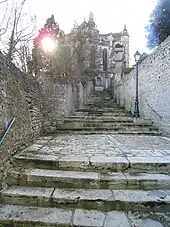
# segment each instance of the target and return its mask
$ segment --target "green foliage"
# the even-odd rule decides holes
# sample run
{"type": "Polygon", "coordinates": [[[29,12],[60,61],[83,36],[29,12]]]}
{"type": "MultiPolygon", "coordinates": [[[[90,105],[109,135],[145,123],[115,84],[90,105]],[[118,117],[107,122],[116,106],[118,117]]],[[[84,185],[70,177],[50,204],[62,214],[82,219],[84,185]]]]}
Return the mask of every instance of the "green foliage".
{"type": "Polygon", "coordinates": [[[147,41],[147,46],[151,49],[157,46],[163,42],[170,34],[170,0],[158,0],[157,4],[150,17],[149,23],[147,27],[146,28],[147,33],[147,37],[148,43],[147,41]]]}

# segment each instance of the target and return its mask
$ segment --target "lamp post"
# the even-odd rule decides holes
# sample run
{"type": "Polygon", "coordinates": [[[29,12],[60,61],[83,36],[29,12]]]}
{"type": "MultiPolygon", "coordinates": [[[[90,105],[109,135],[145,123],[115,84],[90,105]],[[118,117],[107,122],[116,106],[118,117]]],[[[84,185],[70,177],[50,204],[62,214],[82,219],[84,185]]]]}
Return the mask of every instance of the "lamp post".
{"type": "Polygon", "coordinates": [[[111,74],[110,79],[110,90],[111,96],[113,99],[113,74],[111,74]]]}
{"type": "Polygon", "coordinates": [[[137,51],[134,56],[136,64],[136,93],[135,104],[134,113],[134,117],[139,118],[140,116],[139,106],[139,102],[138,93],[139,93],[138,88],[138,81],[139,83],[138,78],[138,64],[140,57],[141,56],[139,52],[137,51]]]}

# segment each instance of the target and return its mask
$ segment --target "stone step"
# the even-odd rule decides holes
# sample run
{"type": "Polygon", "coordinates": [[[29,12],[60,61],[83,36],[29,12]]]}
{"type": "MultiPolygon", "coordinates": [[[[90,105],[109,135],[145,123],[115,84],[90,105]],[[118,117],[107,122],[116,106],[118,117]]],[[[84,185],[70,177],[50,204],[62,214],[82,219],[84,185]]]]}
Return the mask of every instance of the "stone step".
{"type": "Polygon", "coordinates": [[[83,107],[91,109],[97,109],[110,108],[115,109],[113,108],[120,109],[124,110],[124,108],[122,107],[117,106],[119,105],[114,105],[111,103],[112,104],[108,103],[104,103],[106,104],[87,104],[83,107]]]}
{"type": "Polygon", "coordinates": [[[89,123],[98,124],[111,123],[115,125],[116,124],[129,126],[133,125],[152,126],[153,124],[153,122],[149,120],[145,119],[137,119],[130,117],[99,117],[97,118],[93,116],[81,117],[71,116],[66,118],[62,121],[65,123],[84,123],[91,124],[89,123]]]}
{"type": "Polygon", "coordinates": [[[152,122],[136,122],[138,123],[132,122],[122,122],[106,121],[88,120],[73,120],[67,119],[62,123],[65,123],[61,126],[59,126],[60,129],[60,127],[69,129],[70,128],[90,127],[97,128],[104,128],[106,127],[108,129],[112,128],[113,130],[116,129],[125,129],[126,131],[126,128],[129,129],[133,128],[138,129],[141,127],[144,129],[147,127],[149,129],[157,129],[156,126],[154,126],[152,122]]]}
{"type": "Polygon", "coordinates": [[[116,107],[117,108],[122,108],[120,107],[115,103],[114,103],[111,101],[107,101],[103,103],[99,102],[87,102],[85,106],[87,107],[91,107],[89,108],[94,107],[99,107],[102,108],[100,107],[112,108],[116,107]]]}
{"type": "Polygon", "coordinates": [[[41,153],[35,154],[28,150],[14,157],[14,167],[31,168],[36,168],[54,170],[66,170],[83,171],[92,172],[90,171],[101,172],[99,171],[105,172],[112,171],[116,172],[120,171],[129,172],[135,172],[154,171],[155,173],[168,172],[170,173],[170,158],[157,156],[151,152],[150,156],[140,157],[141,156],[136,157],[126,154],[127,155],[119,153],[119,157],[115,156],[110,156],[94,155],[91,157],[84,155],[57,155],[49,155],[41,153]]]}
{"type": "Polygon", "coordinates": [[[137,131],[131,131],[133,130],[125,131],[121,130],[117,131],[111,130],[103,131],[105,130],[88,131],[83,130],[79,131],[69,130],[61,130],[57,129],[57,132],[55,128],[55,130],[51,131],[48,133],[46,134],[57,134],[55,135],[60,134],[73,134],[71,135],[77,134],[81,135],[98,134],[102,134],[106,135],[104,134],[110,135],[108,134],[117,135],[121,135],[119,134],[126,135],[142,135],[159,136],[163,134],[159,131],[153,131],[155,130],[149,131],[144,131],[141,129],[137,131]]]}
{"type": "Polygon", "coordinates": [[[74,209],[45,208],[41,207],[33,207],[14,205],[2,205],[0,215],[0,227],[10,227],[14,226],[19,227],[29,227],[33,226],[40,227],[62,227],[60,226],[67,227],[75,226],[80,227],[120,227],[118,226],[125,227],[139,226],[144,227],[168,227],[169,223],[169,214],[161,212],[150,213],[142,212],[128,212],[128,213],[116,211],[104,212],[94,210],[74,209]]]}
{"type": "Polygon", "coordinates": [[[118,117],[125,116],[130,117],[131,115],[130,113],[124,112],[89,112],[91,113],[87,112],[83,112],[79,111],[77,112],[75,112],[75,116],[97,116],[95,117],[100,116],[98,117],[103,116],[109,116],[113,117],[118,116],[118,117]]]}
{"type": "MultiPolygon", "coordinates": [[[[97,116],[97,117],[93,115],[85,116],[78,116],[72,115],[74,116],[69,116],[63,119],[66,120],[67,122],[67,120],[71,121],[72,120],[83,121],[94,120],[98,122],[98,121],[104,122],[102,121],[107,122],[135,122],[133,121],[137,120],[132,117],[120,116],[121,117],[117,116],[97,116]]],[[[140,121],[144,119],[137,119],[138,122],[138,120],[140,121]]],[[[149,119],[148,122],[151,122],[149,119]]]]}
{"type": "Polygon", "coordinates": [[[146,127],[148,126],[140,126],[132,124],[127,126],[122,124],[113,124],[109,123],[101,124],[92,125],[94,124],[89,125],[81,123],[65,123],[67,124],[59,125],[56,128],[56,130],[70,130],[75,131],[73,130],[80,131],[103,131],[124,131],[124,133],[128,131],[132,132],[134,131],[139,132],[137,131],[150,132],[157,131],[158,129],[154,126],[146,127]]]}
{"type": "Polygon", "coordinates": [[[157,211],[164,212],[170,210],[170,190],[155,190],[151,191],[133,190],[120,190],[98,189],[65,189],[53,188],[31,187],[15,186],[11,186],[1,191],[1,199],[3,202],[3,204],[17,205],[30,206],[53,207],[66,208],[78,208],[91,210],[95,209],[99,211],[110,211],[114,210],[121,211],[157,211]]]}
{"type": "Polygon", "coordinates": [[[67,171],[50,170],[40,169],[21,169],[12,169],[8,172],[7,183],[9,185],[32,186],[42,187],[65,188],[75,188],[98,189],[129,189],[138,190],[140,189],[145,190],[168,189],[170,189],[170,175],[166,174],[157,174],[151,173],[153,174],[143,173],[125,173],[117,172],[105,173],[89,172],[67,171]]]}
{"type": "Polygon", "coordinates": [[[105,101],[102,100],[102,102],[98,100],[97,101],[91,102],[88,103],[88,101],[85,105],[85,107],[89,108],[93,107],[98,108],[115,108],[113,107],[120,108],[124,108],[122,107],[121,107],[115,103],[114,103],[111,101],[107,101],[103,100],[105,101]]]}
{"type": "Polygon", "coordinates": [[[115,113],[115,112],[119,113],[123,112],[124,113],[125,112],[126,114],[126,111],[119,108],[104,108],[100,109],[96,108],[90,108],[92,109],[88,108],[83,108],[85,109],[78,109],[74,111],[77,112],[82,112],[87,113],[85,112],[92,113],[100,114],[103,113],[115,113]]]}

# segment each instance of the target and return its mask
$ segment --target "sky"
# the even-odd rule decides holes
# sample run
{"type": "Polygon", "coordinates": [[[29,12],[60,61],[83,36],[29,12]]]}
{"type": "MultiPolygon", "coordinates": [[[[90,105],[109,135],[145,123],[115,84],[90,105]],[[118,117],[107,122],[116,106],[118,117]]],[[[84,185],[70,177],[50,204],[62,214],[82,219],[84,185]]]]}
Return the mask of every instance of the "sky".
{"type": "Polygon", "coordinates": [[[146,33],[145,28],[148,22],[150,15],[156,4],[157,0],[43,0],[27,0],[27,4],[25,7],[27,14],[33,15],[36,14],[37,18],[37,27],[42,28],[47,18],[54,14],[56,20],[59,24],[61,29],[63,29],[65,33],[69,32],[73,26],[74,22],[80,23],[84,20],[84,16],[88,20],[90,12],[93,12],[95,21],[98,29],[102,33],[117,32],[121,32],[125,24],[126,24],[130,37],[130,61],[133,65],[133,56],[136,51],[143,52],[149,52],[146,46],[146,40],[145,35],[146,33]]]}

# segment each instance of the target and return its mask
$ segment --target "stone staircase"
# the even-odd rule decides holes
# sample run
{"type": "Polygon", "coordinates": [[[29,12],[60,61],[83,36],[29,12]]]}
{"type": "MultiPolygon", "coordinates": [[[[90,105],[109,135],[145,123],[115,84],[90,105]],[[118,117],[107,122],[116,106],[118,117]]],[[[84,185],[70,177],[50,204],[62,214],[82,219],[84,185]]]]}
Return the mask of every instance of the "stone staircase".
{"type": "Polygon", "coordinates": [[[94,93],[89,101],[83,109],[76,110],[75,115],[64,118],[64,120],[59,119],[56,126],[56,130],[54,132],[58,131],[59,133],[63,132],[69,133],[73,133],[73,131],[80,133],[88,133],[92,134],[99,133],[130,134],[135,134],[156,135],[160,135],[160,131],[158,130],[157,126],[154,125],[152,121],[145,119],[137,119],[131,116],[131,114],[118,106],[112,100],[107,92],[94,92],[94,93]]]}
{"type": "MultiPolygon", "coordinates": [[[[0,220],[0,227],[29,227],[33,226],[40,227],[44,226],[49,227],[59,226],[96,227],[170,227],[170,140],[157,136],[133,136],[135,135],[103,134],[99,129],[100,134],[92,134],[90,129],[87,134],[79,134],[86,130],[78,131],[78,134],[65,133],[57,135],[42,137],[29,147],[14,157],[14,162],[12,167],[8,173],[7,182],[7,187],[1,191],[0,220]]],[[[77,111],[76,115],[66,119],[75,119],[71,125],[62,126],[63,132],[69,132],[74,124],[80,126],[83,120],[90,119],[95,129],[97,124],[101,125],[109,123],[109,119],[111,119],[111,125],[115,122],[127,123],[133,123],[132,129],[141,121],[136,121],[121,109],[119,109],[121,113],[125,113],[125,116],[120,117],[96,116],[78,116],[81,111],[77,111]],[[95,121],[97,117],[97,123],[95,121]]],[[[140,125],[141,129],[130,130],[128,131],[143,134],[145,125],[152,130],[153,124],[148,121],[143,121],[146,123],[140,125]]],[[[155,134],[160,131],[148,130],[149,134],[155,134]]],[[[106,98],[104,104],[109,106],[110,99],[106,98]]],[[[95,108],[89,101],[88,107],[95,108]]],[[[116,132],[111,127],[110,131],[116,132]]],[[[114,115],[116,112],[108,112],[114,115]]],[[[125,125],[120,131],[128,126],[125,125]]]]}

